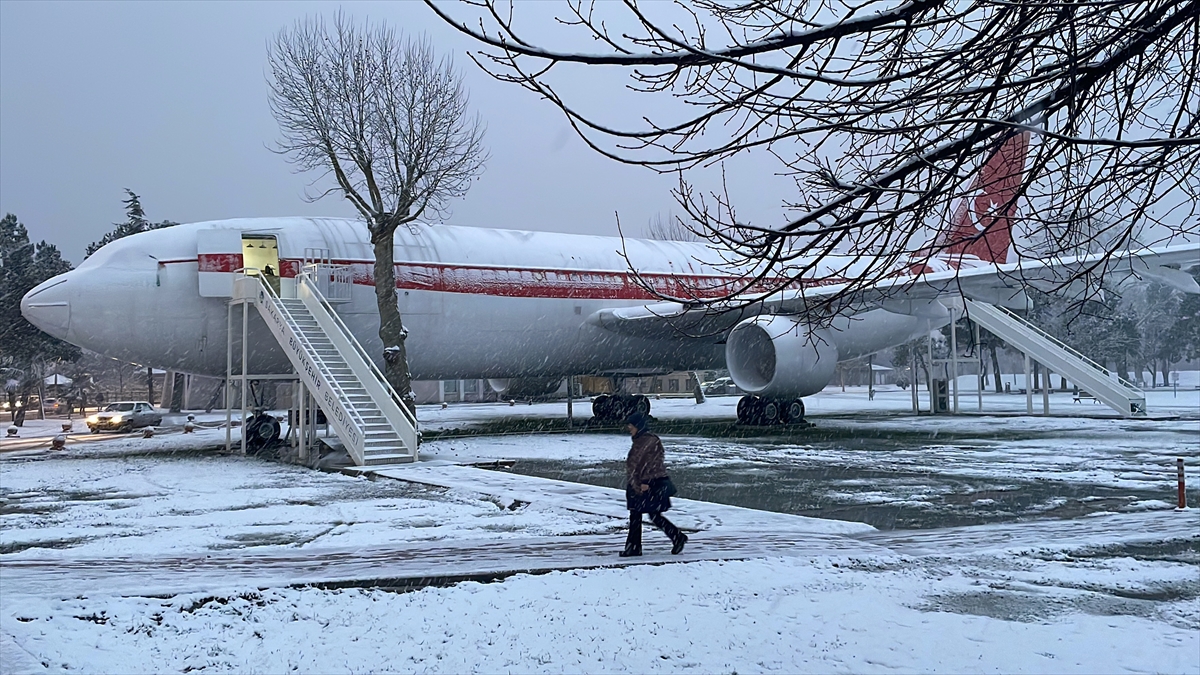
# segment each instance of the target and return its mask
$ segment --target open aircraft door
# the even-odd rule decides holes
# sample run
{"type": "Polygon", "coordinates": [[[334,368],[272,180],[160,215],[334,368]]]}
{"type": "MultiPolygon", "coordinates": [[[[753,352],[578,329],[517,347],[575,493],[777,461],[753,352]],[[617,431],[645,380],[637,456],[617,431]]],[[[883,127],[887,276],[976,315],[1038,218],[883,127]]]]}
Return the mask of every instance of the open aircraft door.
{"type": "Polygon", "coordinates": [[[199,293],[203,297],[232,297],[233,291],[234,271],[243,267],[243,252],[242,231],[234,229],[199,229],[197,233],[197,249],[199,293]]]}

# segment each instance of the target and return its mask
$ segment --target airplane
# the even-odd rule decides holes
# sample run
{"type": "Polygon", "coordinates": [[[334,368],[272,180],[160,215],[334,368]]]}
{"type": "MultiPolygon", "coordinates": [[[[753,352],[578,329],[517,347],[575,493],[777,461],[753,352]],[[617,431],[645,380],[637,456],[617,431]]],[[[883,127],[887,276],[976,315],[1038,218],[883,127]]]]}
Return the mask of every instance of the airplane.
{"type": "MultiPolygon", "coordinates": [[[[803,419],[803,397],[819,392],[833,379],[837,362],[863,357],[928,334],[951,322],[953,302],[962,292],[982,301],[1024,308],[1026,299],[1013,279],[1057,279],[1073,265],[1089,264],[1089,259],[1010,263],[1011,226],[1028,137],[1019,133],[998,146],[976,176],[976,190],[954,211],[951,233],[957,240],[910,272],[874,285],[859,302],[824,327],[807,324],[805,303],[840,289],[834,274],[851,266],[851,258],[823,260],[812,285],[777,293],[732,313],[660,300],[700,292],[723,293],[739,279],[702,261],[712,256],[709,244],[423,224],[397,230],[394,249],[398,303],[406,329],[410,371],[414,380],[486,378],[498,392],[538,377],[556,384],[569,375],[728,369],[735,384],[748,394],[738,405],[739,423],[768,423],[803,419]]],[[[185,372],[223,377],[226,371],[227,305],[240,270],[271,268],[285,292],[307,261],[319,257],[350,268],[352,299],[338,308],[339,316],[379,366],[383,360],[372,275],[373,253],[365,223],[355,219],[297,218],[236,219],[183,224],[129,236],[106,245],[73,270],[38,285],[21,300],[22,314],[34,325],[57,338],[110,357],[185,372]]],[[[1189,291],[1196,281],[1175,266],[1200,265],[1200,245],[1184,244],[1129,253],[1118,263],[1189,291]]],[[[256,373],[291,373],[291,364],[262,321],[250,323],[247,355],[256,373]]],[[[631,410],[650,412],[646,396],[601,396],[592,401],[595,416],[618,419],[631,410]]]]}

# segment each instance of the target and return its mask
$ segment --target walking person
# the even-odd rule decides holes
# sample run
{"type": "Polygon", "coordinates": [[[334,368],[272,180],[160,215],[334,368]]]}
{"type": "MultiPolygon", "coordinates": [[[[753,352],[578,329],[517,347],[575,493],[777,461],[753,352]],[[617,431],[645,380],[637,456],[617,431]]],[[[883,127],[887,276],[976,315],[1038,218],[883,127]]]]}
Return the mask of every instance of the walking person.
{"type": "Polygon", "coordinates": [[[625,547],[620,557],[642,556],[641,532],[642,528],[642,514],[648,514],[652,524],[662,530],[672,541],[672,555],[682,551],[688,539],[677,527],[661,514],[671,508],[670,497],[677,492],[666,471],[663,445],[657,436],[649,432],[647,416],[636,412],[625,418],[626,429],[632,438],[632,445],[626,460],[627,478],[626,499],[630,517],[629,533],[625,547]]]}

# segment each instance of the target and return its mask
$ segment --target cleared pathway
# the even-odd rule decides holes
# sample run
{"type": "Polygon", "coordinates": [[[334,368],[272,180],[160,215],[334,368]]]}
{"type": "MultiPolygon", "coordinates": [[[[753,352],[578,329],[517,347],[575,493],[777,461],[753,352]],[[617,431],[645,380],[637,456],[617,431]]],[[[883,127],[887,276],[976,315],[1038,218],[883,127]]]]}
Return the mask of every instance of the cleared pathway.
{"type": "Polygon", "coordinates": [[[693,534],[683,554],[671,556],[667,538],[651,527],[644,532],[644,557],[619,558],[624,535],[599,535],[458,542],[425,542],[373,548],[332,549],[294,549],[267,553],[89,559],[45,559],[12,561],[0,564],[0,582],[11,594],[44,597],[72,597],[98,595],[164,596],[192,592],[219,594],[257,588],[315,584],[414,587],[441,582],[563,570],[713,560],[732,560],[784,556],[868,555],[889,554],[886,548],[842,536],[812,534],[801,540],[775,533],[755,532],[731,533],[704,532],[693,534]]]}

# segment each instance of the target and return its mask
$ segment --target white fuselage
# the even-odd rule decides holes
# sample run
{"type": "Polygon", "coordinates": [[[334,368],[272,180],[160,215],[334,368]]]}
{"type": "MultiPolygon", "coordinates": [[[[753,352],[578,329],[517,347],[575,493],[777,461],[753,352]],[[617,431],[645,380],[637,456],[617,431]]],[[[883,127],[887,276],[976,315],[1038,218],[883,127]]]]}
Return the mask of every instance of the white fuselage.
{"type": "MultiPolygon", "coordinates": [[[[622,371],[721,368],[725,360],[721,338],[652,339],[624,336],[585,321],[601,309],[645,305],[658,299],[637,284],[631,265],[642,279],[667,292],[728,279],[728,275],[699,262],[714,255],[705,244],[462,227],[419,225],[396,232],[395,248],[398,303],[408,335],[407,350],[414,379],[542,377],[622,371]]],[[[334,263],[351,265],[354,281],[351,302],[339,306],[338,313],[370,354],[383,355],[371,271],[373,255],[364,223],[339,219],[246,219],[187,224],[134,235],[109,244],[72,271],[41,284],[23,299],[22,312],[38,327],[69,342],[118,359],[196,373],[222,376],[226,369],[228,297],[221,297],[222,280],[250,262],[251,253],[212,241],[269,242],[277,249],[276,268],[286,286],[312,250],[323,249],[334,263]]],[[[841,322],[834,334],[840,359],[854,358],[906,341],[938,324],[874,309],[841,322]]],[[[256,316],[250,323],[251,370],[258,373],[289,373],[289,361],[256,316]]]]}

